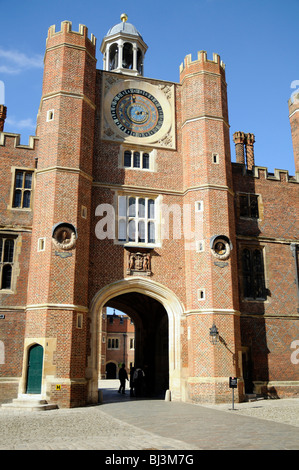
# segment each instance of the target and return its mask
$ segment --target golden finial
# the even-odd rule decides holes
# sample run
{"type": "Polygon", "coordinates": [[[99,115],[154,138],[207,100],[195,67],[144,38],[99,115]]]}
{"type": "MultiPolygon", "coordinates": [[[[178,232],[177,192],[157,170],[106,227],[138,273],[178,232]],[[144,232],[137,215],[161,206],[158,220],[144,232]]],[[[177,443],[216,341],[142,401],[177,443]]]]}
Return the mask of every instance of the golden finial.
{"type": "Polygon", "coordinates": [[[127,14],[123,13],[122,13],[120,17],[120,18],[122,22],[126,22],[128,18],[127,14]]]}

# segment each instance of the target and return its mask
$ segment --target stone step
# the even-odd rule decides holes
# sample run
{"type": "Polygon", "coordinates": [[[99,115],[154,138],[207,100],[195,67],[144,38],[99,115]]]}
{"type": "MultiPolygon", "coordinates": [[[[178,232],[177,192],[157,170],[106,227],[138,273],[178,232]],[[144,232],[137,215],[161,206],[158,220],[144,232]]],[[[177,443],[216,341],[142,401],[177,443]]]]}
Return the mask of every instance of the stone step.
{"type": "Polygon", "coordinates": [[[254,394],[246,394],[245,397],[245,401],[250,402],[261,400],[263,400],[266,398],[262,395],[261,395],[253,393],[254,394]]]}
{"type": "Polygon", "coordinates": [[[49,410],[56,409],[59,407],[55,404],[49,404],[46,400],[42,400],[36,399],[29,397],[31,398],[20,398],[12,399],[14,400],[10,403],[6,403],[1,405],[2,408],[14,410],[40,411],[44,411],[49,410]]]}

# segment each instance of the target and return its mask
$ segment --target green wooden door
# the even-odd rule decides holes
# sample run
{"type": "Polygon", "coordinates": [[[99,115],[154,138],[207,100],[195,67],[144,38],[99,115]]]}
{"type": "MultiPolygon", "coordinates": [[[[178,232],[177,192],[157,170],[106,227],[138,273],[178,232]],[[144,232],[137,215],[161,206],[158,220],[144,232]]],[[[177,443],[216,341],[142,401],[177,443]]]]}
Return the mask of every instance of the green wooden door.
{"type": "Polygon", "coordinates": [[[43,347],[39,345],[35,345],[30,348],[29,352],[27,380],[27,388],[26,393],[31,394],[37,394],[41,393],[42,374],[43,360],[43,347]]]}

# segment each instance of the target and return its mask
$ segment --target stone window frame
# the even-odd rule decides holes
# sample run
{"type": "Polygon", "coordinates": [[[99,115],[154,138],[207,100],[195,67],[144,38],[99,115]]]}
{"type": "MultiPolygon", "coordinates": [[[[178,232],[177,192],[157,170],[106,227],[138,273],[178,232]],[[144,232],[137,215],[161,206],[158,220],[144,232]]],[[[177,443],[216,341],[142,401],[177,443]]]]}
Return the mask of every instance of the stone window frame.
{"type": "Polygon", "coordinates": [[[206,292],[205,288],[198,288],[197,291],[197,299],[198,301],[202,301],[206,300],[206,292]]]}
{"type": "Polygon", "coordinates": [[[218,163],[219,165],[220,156],[219,158],[219,153],[215,152],[213,152],[212,155],[212,163],[217,165],[218,163]]]}
{"type": "Polygon", "coordinates": [[[25,211],[23,212],[30,211],[31,213],[33,206],[34,191],[35,181],[35,169],[28,167],[21,167],[11,167],[12,176],[10,200],[7,209],[17,211],[25,211]],[[21,200],[22,203],[20,207],[14,207],[15,195],[17,190],[21,190],[22,193],[21,200]],[[23,181],[22,188],[16,188],[16,182],[17,172],[22,172],[23,174],[23,181]],[[25,188],[24,185],[25,180],[24,175],[27,173],[32,175],[31,184],[31,188],[25,188]],[[23,207],[24,197],[24,192],[30,191],[30,203],[29,207],[23,207]]]}
{"type": "Polygon", "coordinates": [[[199,253],[203,253],[205,250],[205,241],[203,240],[196,240],[196,252],[199,253]]]}
{"type": "Polygon", "coordinates": [[[37,251],[40,252],[44,252],[46,249],[46,237],[42,237],[38,238],[38,244],[37,251]]]}
{"type": "Polygon", "coordinates": [[[203,200],[199,200],[195,201],[195,212],[204,212],[204,205],[203,200]]]}
{"type": "Polygon", "coordinates": [[[114,336],[115,337],[109,337],[107,343],[107,349],[110,350],[119,350],[120,348],[120,339],[118,337],[114,336]]]}
{"type": "MultiPolygon", "coordinates": [[[[240,284],[240,297],[243,302],[249,302],[264,303],[268,301],[267,270],[266,250],[266,246],[257,244],[243,243],[239,248],[239,258],[240,272],[239,276],[240,284]],[[262,265],[263,269],[262,278],[263,286],[262,286],[264,294],[262,297],[256,295],[250,296],[245,296],[245,284],[244,279],[246,275],[243,268],[243,254],[246,249],[252,254],[250,255],[252,258],[254,252],[257,251],[261,252],[262,265]]],[[[254,271],[250,271],[251,283],[254,284],[253,280],[256,274],[254,271]]],[[[252,260],[250,262],[252,265],[252,260]]]]}
{"type": "Polygon", "coordinates": [[[122,192],[118,192],[116,195],[116,234],[115,243],[121,245],[128,247],[154,247],[161,246],[160,237],[160,196],[146,193],[122,192]],[[145,235],[145,241],[139,241],[137,236],[139,232],[138,228],[139,222],[144,221],[145,235]],[[135,240],[130,240],[128,227],[130,222],[134,221],[135,219],[135,232],[136,236],[135,240]],[[136,200],[135,207],[137,207],[136,216],[130,215],[129,208],[131,198],[136,200]],[[145,216],[141,217],[139,214],[139,199],[145,199],[145,216]],[[120,214],[120,197],[126,197],[126,214],[120,214]],[[154,201],[154,217],[148,217],[148,204],[150,200],[154,201]],[[154,241],[149,241],[149,223],[153,223],[155,235],[154,241]],[[126,239],[120,237],[120,231],[121,233],[120,225],[122,221],[126,228],[126,239]]]}
{"type": "Polygon", "coordinates": [[[0,293],[10,293],[14,292],[15,280],[15,270],[17,263],[16,264],[17,254],[17,242],[18,236],[14,234],[3,232],[5,233],[0,233],[0,293]],[[3,288],[3,273],[5,266],[9,266],[11,269],[10,286],[3,288]],[[5,256],[6,255],[5,248],[6,243],[9,239],[13,241],[13,245],[12,258],[10,255],[7,260],[5,256]]]}
{"type": "Polygon", "coordinates": [[[134,148],[131,146],[121,146],[119,156],[119,167],[123,169],[130,170],[141,171],[152,172],[156,171],[155,165],[156,157],[156,151],[153,149],[144,148],[142,149],[139,147],[134,148]],[[144,166],[144,155],[148,156],[148,167],[144,166]],[[130,164],[126,163],[126,156],[127,158],[130,153],[130,164]],[[139,166],[136,164],[134,159],[139,157],[139,166]]]}
{"type": "Polygon", "coordinates": [[[259,194],[248,192],[238,192],[237,195],[237,202],[238,216],[240,219],[255,220],[260,220],[261,218],[261,195],[259,194]],[[242,215],[241,202],[241,198],[245,198],[246,196],[247,202],[248,215],[242,215]],[[252,204],[251,199],[252,199],[254,198],[256,199],[257,207],[257,216],[252,215],[252,211],[251,210],[252,204]]]}
{"type": "Polygon", "coordinates": [[[51,109],[47,111],[46,120],[46,122],[50,122],[54,120],[54,109],[51,109]]]}

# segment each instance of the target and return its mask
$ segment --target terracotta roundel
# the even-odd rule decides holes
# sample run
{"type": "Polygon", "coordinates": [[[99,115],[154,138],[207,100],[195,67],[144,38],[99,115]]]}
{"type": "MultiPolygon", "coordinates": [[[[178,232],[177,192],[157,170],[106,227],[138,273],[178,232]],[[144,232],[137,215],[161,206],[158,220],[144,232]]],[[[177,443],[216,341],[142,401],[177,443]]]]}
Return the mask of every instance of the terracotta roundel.
{"type": "Polygon", "coordinates": [[[231,249],[231,245],[229,241],[226,237],[223,237],[219,236],[214,239],[211,247],[213,255],[217,258],[221,260],[225,260],[229,258],[230,257],[231,249]]]}
{"type": "Polygon", "coordinates": [[[75,248],[76,242],[76,235],[74,227],[68,224],[59,224],[55,229],[52,236],[52,240],[55,247],[64,250],[70,250],[74,248],[75,248]]]}
{"type": "Polygon", "coordinates": [[[153,95],[146,91],[136,88],[128,88],[115,95],[111,103],[111,115],[114,122],[117,127],[128,136],[136,137],[140,138],[152,136],[160,130],[164,121],[164,115],[162,107],[158,100],[153,95]]]}

